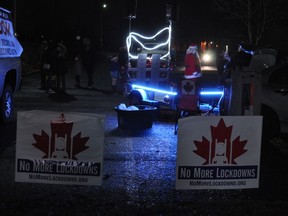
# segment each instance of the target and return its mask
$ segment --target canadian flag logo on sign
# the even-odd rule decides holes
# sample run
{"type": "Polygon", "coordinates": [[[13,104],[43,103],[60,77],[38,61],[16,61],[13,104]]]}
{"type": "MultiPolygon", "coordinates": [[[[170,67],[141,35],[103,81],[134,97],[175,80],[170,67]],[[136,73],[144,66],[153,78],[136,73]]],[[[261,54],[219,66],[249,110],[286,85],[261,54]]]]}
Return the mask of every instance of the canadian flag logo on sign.
{"type": "Polygon", "coordinates": [[[65,119],[64,113],[61,113],[59,119],[55,121],[50,121],[50,129],[51,127],[50,136],[47,131],[42,130],[40,134],[33,134],[35,141],[33,145],[44,153],[45,153],[42,158],[66,159],[78,160],[77,159],[76,155],[81,152],[89,148],[86,144],[88,143],[89,137],[81,137],[81,132],[76,133],[72,138],[71,134],[73,129],[74,122],[69,121],[65,119]]]}
{"type": "Polygon", "coordinates": [[[21,182],[60,184],[93,185],[102,185],[102,179],[103,156],[104,136],[104,116],[94,114],[72,113],[62,113],[46,111],[28,111],[24,112],[18,112],[17,119],[16,161],[16,171],[15,180],[21,182]]]}
{"type": "Polygon", "coordinates": [[[212,117],[197,116],[179,119],[177,155],[177,168],[176,189],[230,189],[253,188],[257,188],[259,183],[260,157],[262,126],[262,116],[233,116],[221,117],[211,116],[212,117]]]}
{"type": "Polygon", "coordinates": [[[200,141],[195,140],[194,143],[197,149],[193,151],[196,154],[206,160],[203,164],[204,165],[210,164],[215,165],[223,165],[236,164],[238,163],[234,160],[248,151],[244,148],[247,143],[247,140],[241,140],[240,134],[234,138],[231,137],[233,128],[233,126],[226,126],[224,120],[221,118],[217,126],[210,125],[211,136],[212,140],[208,140],[206,137],[202,136],[202,140],[200,141]]]}

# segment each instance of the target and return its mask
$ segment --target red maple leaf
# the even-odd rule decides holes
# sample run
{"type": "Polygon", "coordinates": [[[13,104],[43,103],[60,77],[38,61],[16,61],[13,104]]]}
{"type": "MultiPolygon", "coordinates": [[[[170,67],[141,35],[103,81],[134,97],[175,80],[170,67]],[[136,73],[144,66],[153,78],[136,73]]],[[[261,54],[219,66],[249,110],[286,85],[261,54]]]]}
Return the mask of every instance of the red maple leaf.
{"type": "Polygon", "coordinates": [[[36,143],[31,144],[46,154],[42,157],[44,158],[48,158],[49,150],[49,136],[45,131],[41,130],[41,135],[33,134],[34,140],[35,138],[36,143]]]}
{"type": "Polygon", "coordinates": [[[194,143],[197,148],[197,150],[192,151],[194,152],[198,155],[200,156],[206,160],[203,165],[209,164],[209,153],[210,143],[203,135],[202,138],[202,142],[198,141],[194,141],[194,143]]]}
{"type": "Polygon", "coordinates": [[[237,137],[237,138],[233,140],[232,147],[233,151],[232,152],[232,164],[237,164],[234,160],[238,157],[248,151],[245,149],[244,148],[247,142],[247,140],[241,141],[240,140],[240,136],[237,137]]]}
{"type": "Polygon", "coordinates": [[[85,146],[86,143],[89,139],[89,137],[85,137],[81,138],[81,132],[78,133],[78,134],[73,137],[73,145],[72,143],[73,148],[72,155],[72,159],[77,160],[76,155],[77,154],[85,150],[90,147],[85,146]]]}

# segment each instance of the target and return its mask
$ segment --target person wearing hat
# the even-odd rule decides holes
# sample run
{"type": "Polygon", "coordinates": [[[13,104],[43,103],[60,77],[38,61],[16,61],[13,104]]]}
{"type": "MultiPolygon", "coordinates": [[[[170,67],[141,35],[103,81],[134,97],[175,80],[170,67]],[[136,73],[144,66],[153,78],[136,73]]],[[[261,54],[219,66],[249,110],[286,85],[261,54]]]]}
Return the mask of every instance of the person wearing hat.
{"type": "Polygon", "coordinates": [[[196,78],[201,76],[201,67],[200,58],[198,53],[198,49],[196,44],[191,44],[186,51],[185,59],[184,61],[185,65],[185,69],[184,74],[185,79],[191,79],[196,78]]]}

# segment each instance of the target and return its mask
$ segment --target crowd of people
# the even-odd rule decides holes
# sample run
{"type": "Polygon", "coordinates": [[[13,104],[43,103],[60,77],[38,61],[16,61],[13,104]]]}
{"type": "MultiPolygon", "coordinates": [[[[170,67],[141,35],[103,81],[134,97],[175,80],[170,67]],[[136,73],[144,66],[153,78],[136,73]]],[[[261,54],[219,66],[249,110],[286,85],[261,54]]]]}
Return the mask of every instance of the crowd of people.
{"type": "MultiPolygon", "coordinates": [[[[45,90],[49,93],[53,93],[56,91],[66,91],[66,73],[68,72],[68,68],[67,49],[63,42],[64,41],[57,41],[49,40],[51,41],[44,40],[39,48],[38,53],[38,62],[40,66],[41,76],[41,89],[45,90]]],[[[93,77],[93,73],[95,65],[96,53],[94,48],[89,38],[84,38],[82,47],[77,49],[74,61],[75,79],[75,86],[80,88],[80,78],[83,69],[87,73],[88,81],[87,88],[91,89],[94,88],[93,77]]]]}
{"type": "MultiPolygon", "coordinates": [[[[50,41],[44,40],[41,44],[38,50],[38,56],[37,60],[40,67],[40,74],[41,84],[40,88],[50,94],[53,93],[66,90],[66,75],[68,71],[68,65],[70,62],[67,55],[68,51],[63,41],[50,41]]],[[[69,65],[69,69],[73,71],[75,79],[74,87],[79,88],[95,89],[93,78],[96,63],[100,60],[97,59],[97,51],[91,40],[89,38],[85,38],[72,50],[74,51],[69,53],[69,57],[73,56],[73,65],[69,65]],[[87,85],[84,85],[81,78],[85,72],[88,80],[87,85]]],[[[128,55],[126,45],[120,46],[119,53],[109,56],[109,72],[111,76],[111,92],[117,92],[116,86],[118,81],[122,83],[126,82],[128,79],[128,75],[127,71],[128,67],[128,55]]],[[[124,89],[117,89],[121,92],[124,89]]]]}
{"type": "Polygon", "coordinates": [[[41,74],[40,72],[41,80],[41,89],[45,90],[49,93],[53,93],[55,89],[65,91],[66,85],[65,75],[67,71],[67,50],[62,40],[58,42],[50,40],[49,42],[45,40],[42,43],[39,49],[39,59],[41,74]]]}

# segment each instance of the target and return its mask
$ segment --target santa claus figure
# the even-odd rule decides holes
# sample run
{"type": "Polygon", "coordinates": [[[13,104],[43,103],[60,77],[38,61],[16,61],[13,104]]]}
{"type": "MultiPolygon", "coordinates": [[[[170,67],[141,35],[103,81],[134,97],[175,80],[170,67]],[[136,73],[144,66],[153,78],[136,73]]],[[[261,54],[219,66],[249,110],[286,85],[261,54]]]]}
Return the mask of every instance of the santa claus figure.
{"type": "Polygon", "coordinates": [[[186,51],[185,60],[185,70],[184,75],[185,79],[191,79],[196,78],[201,76],[201,67],[200,58],[198,53],[198,49],[196,44],[191,44],[186,51]]]}

